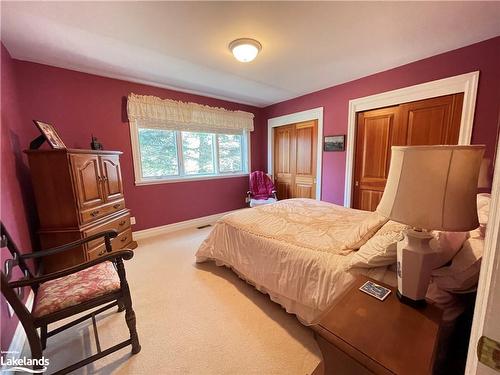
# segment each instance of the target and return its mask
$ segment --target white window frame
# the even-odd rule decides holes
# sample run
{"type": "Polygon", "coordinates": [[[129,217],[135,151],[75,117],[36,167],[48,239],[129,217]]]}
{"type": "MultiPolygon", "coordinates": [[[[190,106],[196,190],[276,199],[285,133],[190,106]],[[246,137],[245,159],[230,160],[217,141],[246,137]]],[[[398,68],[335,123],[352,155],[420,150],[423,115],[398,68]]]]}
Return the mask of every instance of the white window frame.
{"type": "MultiPolygon", "coordinates": [[[[142,177],[142,170],[138,129],[141,128],[137,121],[130,121],[130,132],[135,181],[136,186],[183,182],[190,181],[194,181],[231,178],[237,177],[248,176],[251,169],[251,140],[249,131],[242,131],[242,154],[243,172],[219,172],[219,163],[218,156],[214,155],[214,160],[215,174],[182,175],[184,167],[182,157],[182,142],[181,135],[182,129],[177,129],[176,137],[178,161],[178,168],[179,174],[171,177],[146,178],[142,177]]],[[[214,154],[218,152],[218,147],[217,134],[213,134],[213,140],[214,144],[213,149],[214,154]]],[[[206,133],[212,133],[208,129],[206,133]]]]}

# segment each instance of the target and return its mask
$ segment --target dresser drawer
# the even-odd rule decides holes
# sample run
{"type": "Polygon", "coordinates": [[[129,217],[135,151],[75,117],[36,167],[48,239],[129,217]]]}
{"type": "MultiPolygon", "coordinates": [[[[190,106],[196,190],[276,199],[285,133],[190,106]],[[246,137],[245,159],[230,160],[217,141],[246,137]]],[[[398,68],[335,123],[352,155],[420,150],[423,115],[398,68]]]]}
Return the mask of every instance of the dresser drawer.
{"type": "MultiPolygon", "coordinates": [[[[119,233],[130,227],[130,215],[128,212],[104,223],[100,225],[95,226],[90,229],[83,231],[84,236],[88,237],[97,233],[110,230],[115,230],[119,233]]],[[[104,238],[101,238],[94,240],[87,243],[87,248],[93,248],[99,245],[104,243],[104,238]]]]}
{"type": "MultiPolygon", "coordinates": [[[[126,247],[132,240],[132,229],[128,228],[111,241],[112,249],[114,251],[116,251],[126,247]]],[[[95,259],[106,254],[106,249],[104,243],[103,243],[87,251],[87,256],[88,260],[95,259]]]]}
{"type": "Polygon", "coordinates": [[[82,223],[86,223],[94,221],[105,216],[121,210],[125,208],[124,200],[121,200],[113,202],[80,212],[80,215],[82,223]]]}

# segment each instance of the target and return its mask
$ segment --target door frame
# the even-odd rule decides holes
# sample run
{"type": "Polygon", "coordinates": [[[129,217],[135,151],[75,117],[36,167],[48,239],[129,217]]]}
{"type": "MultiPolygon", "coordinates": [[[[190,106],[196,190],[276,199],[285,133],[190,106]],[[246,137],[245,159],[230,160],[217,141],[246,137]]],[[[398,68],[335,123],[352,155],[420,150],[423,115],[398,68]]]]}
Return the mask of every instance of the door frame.
{"type": "Polygon", "coordinates": [[[356,127],[356,116],[357,112],[375,109],[420,100],[463,92],[464,94],[461,120],[459,138],[459,145],[468,145],[471,141],[479,77],[479,71],[472,72],[402,88],[368,96],[354,99],[349,101],[348,127],[347,135],[346,156],[346,166],[344,196],[344,207],[351,207],[352,201],[352,182],[354,171],[354,166],[356,127]]]}
{"type": "MultiPolygon", "coordinates": [[[[487,229],[486,228],[483,256],[477,289],[477,293],[467,356],[467,360],[465,374],[485,373],[487,368],[483,365],[479,365],[477,354],[477,342],[484,333],[485,320],[487,319],[489,310],[493,308],[491,301],[492,297],[495,292],[494,288],[500,283],[500,252],[496,250],[500,248],[500,148],[500,144],[497,144],[496,158],[492,186],[491,198],[487,229]]],[[[498,310],[498,306],[494,307],[498,310]]]]}
{"type": "Polygon", "coordinates": [[[274,156],[274,133],[273,128],[277,127],[284,126],[306,121],[317,120],[317,155],[316,178],[316,200],[321,200],[322,182],[322,167],[323,145],[322,141],[323,135],[323,106],[311,109],[268,119],[268,173],[273,176],[274,156]]]}

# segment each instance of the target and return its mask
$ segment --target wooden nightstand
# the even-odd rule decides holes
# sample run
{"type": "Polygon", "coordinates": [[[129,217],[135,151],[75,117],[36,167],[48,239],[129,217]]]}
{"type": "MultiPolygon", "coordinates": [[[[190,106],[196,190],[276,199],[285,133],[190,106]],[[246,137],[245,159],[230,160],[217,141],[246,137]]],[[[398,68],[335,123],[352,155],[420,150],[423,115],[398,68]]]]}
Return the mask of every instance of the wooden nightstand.
{"type": "Polygon", "coordinates": [[[432,372],[441,319],[441,310],[431,305],[418,310],[398,302],[395,289],[367,277],[359,276],[348,290],[341,296],[319,324],[312,327],[324,357],[325,367],[325,375],[335,374],[344,375],[353,374],[357,375],[368,374],[428,374],[432,372]],[[393,290],[383,302],[360,291],[359,287],[369,280],[393,290]]]}

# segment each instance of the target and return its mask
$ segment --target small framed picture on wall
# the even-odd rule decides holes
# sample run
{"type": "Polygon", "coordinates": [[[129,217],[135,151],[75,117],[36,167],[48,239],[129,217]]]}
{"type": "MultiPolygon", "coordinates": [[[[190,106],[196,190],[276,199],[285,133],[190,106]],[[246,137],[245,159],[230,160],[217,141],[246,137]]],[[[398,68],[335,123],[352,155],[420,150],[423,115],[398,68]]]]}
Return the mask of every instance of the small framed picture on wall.
{"type": "Polygon", "coordinates": [[[336,151],[345,151],[345,135],[335,135],[333,136],[325,136],[324,138],[324,142],[323,149],[325,152],[336,151]]]}
{"type": "MultiPolygon", "coordinates": [[[[42,134],[45,139],[53,149],[65,149],[66,147],[64,143],[58,134],[53,125],[40,121],[34,120],[34,122],[37,127],[42,134]]],[[[43,143],[43,138],[40,142],[43,143]]]]}

